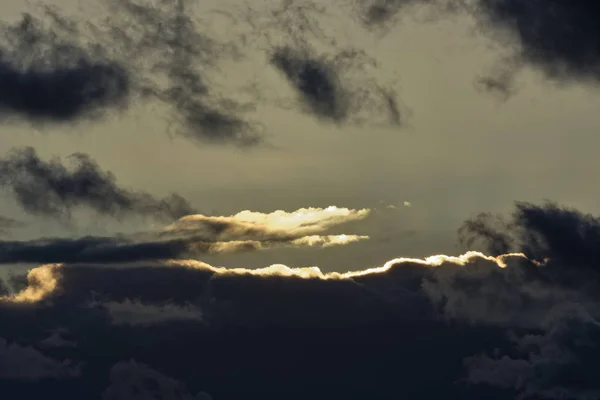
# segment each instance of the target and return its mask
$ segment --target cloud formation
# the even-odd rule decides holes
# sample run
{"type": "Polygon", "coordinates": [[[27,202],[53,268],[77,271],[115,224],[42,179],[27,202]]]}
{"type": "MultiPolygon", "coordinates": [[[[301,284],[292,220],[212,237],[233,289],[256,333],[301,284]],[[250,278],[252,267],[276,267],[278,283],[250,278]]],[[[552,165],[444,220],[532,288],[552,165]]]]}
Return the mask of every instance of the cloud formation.
{"type": "Polygon", "coordinates": [[[60,158],[54,158],[47,161],[40,159],[36,151],[31,147],[13,148],[0,162],[0,186],[9,192],[23,209],[29,214],[68,220],[75,209],[83,207],[91,209],[99,214],[121,219],[129,215],[134,215],[169,221],[196,212],[187,200],[176,193],[162,199],[157,199],[148,193],[120,188],[113,173],[103,170],[89,155],[82,153],[73,154],[69,158],[72,163],[72,167],[65,166],[60,158]]]}
{"type": "Polygon", "coordinates": [[[339,52],[332,57],[314,55],[307,49],[296,49],[286,46],[274,50],[270,59],[271,64],[282,73],[293,89],[297,92],[302,108],[311,114],[322,120],[339,124],[348,122],[355,123],[371,123],[375,120],[379,119],[389,124],[400,125],[404,123],[404,112],[400,109],[396,94],[392,91],[387,91],[367,78],[365,79],[367,64],[373,62],[365,53],[352,49],[339,52]]]}
{"type": "Polygon", "coordinates": [[[0,215],[0,235],[3,235],[8,233],[11,229],[23,226],[23,223],[13,218],[12,218],[5,216],[0,215]]]}
{"type": "Polygon", "coordinates": [[[115,42],[127,57],[132,68],[145,75],[141,88],[145,96],[158,100],[168,105],[174,113],[170,131],[175,135],[206,143],[234,144],[246,147],[260,144],[263,139],[260,125],[248,119],[245,114],[255,105],[242,103],[231,97],[223,95],[211,79],[212,73],[219,72],[219,61],[239,57],[241,53],[235,40],[221,42],[203,30],[193,11],[189,10],[188,0],[150,2],[129,0],[125,1],[103,1],[111,15],[95,30],[101,40],[115,42]]]}
{"type": "Polygon", "coordinates": [[[500,31],[510,31],[516,39],[520,56],[523,60],[539,68],[549,77],[562,80],[598,80],[600,71],[600,32],[595,21],[600,9],[596,3],[591,1],[575,2],[567,2],[556,0],[539,0],[527,2],[516,0],[478,0],[477,9],[485,18],[488,25],[500,31]]]}
{"type": "MultiPolygon", "coordinates": [[[[31,269],[25,289],[0,299],[1,334],[9,343],[19,337],[23,346],[32,346],[47,358],[72,360],[73,365],[83,365],[80,377],[53,381],[53,392],[93,396],[116,391],[121,385],[162,393],[162,383],[150,384],[130,371],[106,384],[110,369],[118,363],[126,371],[144,364],[159,368],[166,377],[164,392],[178,389],[185,394],[204,392],[220,398],[235,399],[242,395],[276,399],[290,393],[325,400],[335,394],[370,393],[375,398],[386,398],[391,393],[410,398],[448,397],[470,399],[493,398],[589,399],[598,396],[598,372],[593,366],[598,355],[599,282],[594,250],[598,218],[549,203],[540,205],[518,203],[513,218],[478,217],[479,224],[467,223],[460,235],[479,235],[479,243],[492,243],[491,251],[498,251],[497,236],[486,231],[505,229],[501,233],[514,238],[507,246],[525,253],[503,254],[495,257],[472,251],[457,257],[440,255],[422,259],[396,258],[377,268],[340,273],[322,271],[317,267],[292,268],[280,264],[260,269],[214,267],[196,260],[173,260],[104,264],[96,262],[50,264],[31,269]],[[39,346],[58,327],[67,327],[62,340],[77,346],[39,346]],[[400,375],[406,378],[400,386],[394,378],[400,375]]],[[[169,235],[181,235],[190,230],[221,239],[277,237],[283,231],[299,237],[361,216],[358,211],[330,208],[266,214],[245,212],[229,217],[192,216],[181,219],[164,231],[169,235]]],[[[0,378],[0,387],[23,391],[17,379],[0,378]]],[[[45,388],[44,379],[32,387],[45,388]]],[[[160,378],[148,371],[149,380],[160,378]]]]}
{"type": "Polygon", "coordinates": [[[0,95],[0,117],[6,121],[17,118],[38,125],[49,122],[54,123],[71,122],[87,118],[99,118],[109,109],[117,110],[124,106],[130,94],[130,83],[126,68],[109,59],[97,49],[84,46],[72,40],[78,35],[75,25],[58,23],[63,21],[53,8],[45,7],[45,16],[56,22],[48,28],[44,21],[29,14],[24,14],[20,21],[13,25],[4,25],[0,27],[3,38],[0,47],[0,84],[2,88],[0,95]]]}
{"type": "Polygon", "coordinates": [[[279,98],[272,101],[264,93],[267,89],[262,82],[257,85],[260,100],[278,107],[286,107],[306,113],[325,123],[346,124],[386,125],[401,126],[405,123],[408,112],[398,98],[394,82],[384,82],[375,78],[377,72],[380,67],[375,59],[352,43],[341,44],[340,32],[336,31],[329,22],[332,18],[340,18],[330,9],[332,5],[323,5],[310,1],[284,1],[266,5],[249,5],[226,11],[227,15],[250,30],[245,41],[264,52],[269,63],[281,75],[293,92],[293,98],[279,98]]]}
{"type": "Polygon", "coordinates": [[[17,241],[0,241],[0,264],[21,263],[94,262],[107,263],[132,262],[146,260],[159,260],[196,257],[203,254],[211,254],[265,250],[277,247],[324,247],[348,244],[369,238],[368,236],[352,235],[321,235],[327,230],[336,225],[365,218],[370,210],[354,210],[332,206],[324,209],[314,208],[302,209],[289,213],[280,210],[269,214],[246,211],[227,217],[212,217],[199,214],[186,216],[162,230],[142,232],[136,234],[105,237],[86,236],[78,238],[45,238],[17,241]]]}

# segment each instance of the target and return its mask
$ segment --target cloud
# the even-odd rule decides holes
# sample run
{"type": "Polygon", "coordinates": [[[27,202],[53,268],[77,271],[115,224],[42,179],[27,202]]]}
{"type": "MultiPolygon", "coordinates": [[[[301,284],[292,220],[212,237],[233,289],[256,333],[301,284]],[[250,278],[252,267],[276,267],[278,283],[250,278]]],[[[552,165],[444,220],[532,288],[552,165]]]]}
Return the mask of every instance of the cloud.
{"type": "Polygon", "coordinates": [[[337,52],[333,57],[327,56],[318,56],[308,49],[298,49],[287,46],[274,49],[271,55],[270,62],[285,78],[298,95],[301,103],[306,111],[322,120],[340,124],[348,122],[356,123],[363,122],[371,122],[381,116],[389,123],[400,125],[404,123],[404,116],[394,92],[387,91],[367,77],[363,68],[372,61],[365,53],[353,49],[337,52]]]}
{"type": "Polygon", "coordinates": [[[365,218],[369,213],[368,209],[354,210],[332,206],[324,209],[316,208],[302,209],[289,213],[279,210],[269,214],[246,211],[227,217],[213,217],[200,214],[185,216],[161,230],[144,232],[133,234],[102,237],[88,236],[77,238],[45,238],[17,241],[0,241],[0,264],[15,263],[96,262],[103,263],[113,263],[195,257],[204,254],[211,254],[265,250],[277,247],[324,247],[349,244],[361,240],[368,239],[368,236],[339,234],[335,235],[320,235],[335,225],[365,218]]]}
{"type": "Polygon", "coordinates": [[[540,69],[549,77],[568,81],[591,80],[596,81],[600,75],[600,50],[598,46],[600,39],[600,33],[595,22],[595,18],[600,8],[593,2],[567,2],[551,0],[541,0],[526,2],[515,0],[478,0],[476,9],[484,18],[485,23],[500,33],[508,30],[514,37],[520,57],[526,62],[540,69]]]}
{"type": "Polygon", "coordinates": [[[0,184],[12,194],[22,208],[30,214],[68,220],[75,209],[85,207],[101,214],[119,219],[131,215],[150,217],[160,220],[172,220],[196,212],[186,199],[175,193],[163,199],[157,199],[148,193],[128,190],[118,186],[115,176],[111,172],[102,170],[98,164],[87,154],[77,153],[70,156],[72,167],[68,169],[59,158],[55,158],[47,161],[41,160],[33,147],[13,148],[7,156],[0,160],[0,184]]]}
{"type": "MultiPolygon", "coordinates": [[[[196,261],[173,261],[117,265],[69,264],[47,265],[33,269],[30,274],[30,286],[20,294],[0,300],[0,314],[6,323],[0,331],[11,337],[31,325],[27,336],[36,341],[47,336],[47,330],[57,326],[69,326],[69,338],[77,341],[76,361],[85,363],[82,376],[88,396],[95,396],[107,386],[100,386],[112,366],[125,358],[161,368],[160,372],[186,385],[188,393],[207,392],[217,398],[235,398],[240,395],[279,398],[287,393],[313,394],[313,398],[330,398],[335,393],[345,394],[369,392],[377,399],[391,392],[404,396],[415,394],[420,398],[444,393],[457,396],[467,390],[452,382],[466,373],[461,367],[464,358],[503,341],[503,330],[489,332],[489,328],[464,327],[439,319],[429,299],[420,289],[422,280],[438,268],[476,263],[507,265],[519,256],[496,259],[473,253],[460,257],[437,256],[426,260],[396,259],[377,269],[344,273],[325,273],[314,267],[294,268],[278,265],[258,270],[215,267],[196,261]],[[119,302],[143,320],[149,306],[196,307],[202,310],[202,319],[152,319],[152,324],[124,323],[115,319],[110,308],[119,302]],[[408,379],[400,387],[392,377],[400,373],[408,379]],[[143,309],[127,306],[133,303],[144,304],[143,309]],[[35,316],[38,323],[34,326],[27,322],[35,316]]],[[[137,379],[133,374],[111,379],[115,387],[128,382],[142,390],[159,390],[160,385],[137,379]]],[[[54,393],[67,392],[72,384],[65,382],[54,388],[54,393]]]]}
{"type": "Polygon", "coordinates": [[[103,40],[115,41],[128,58],[132,68],[146,76],[141,87],[146,97],[154,98],[168,105],[174,113],[170,133],[196,141],[207,143],[233,144],[245,147],[263,143],[262,127],[257,122],[247,119],[245,114],[254,107],[253,100],[249,103],[244,103],[222,94],[211,80],[211,73],[219,72],[219,60],[241,57],[238,44],[233,41],[221,42],[202,30],[202,26],[195,18],[193,11],[188,11],[188,0],[150,2],[105,0],[105,4],[111,15],[96,31],[103,40]]]}
{"type": "Polygon", "coordinates": [[[494,270],[469,268],[451,271],[441,271],[426,287],[432,299],[442,307],[446,316],[484,324],[502,325],[513,331],[510,335],[513,346],[503,351],[483,352],[465,359],[467,371],[466,382],[484,384],[517,390],[522,398],[568,399],[589,399],[597,397],[599,392],[597,371],[591,366],[598,353],[598,339],[600,315],[598,292],[599,284],[597,247],[600,236],[600,218],[550,202],[539,205],[518,201],[515,211],[510,218],[481,214],[466,223],[460,231],[467,243],[483,243],[493,252],[505,249],[521,251],[531,259],[541,260],[539,268],[523,265],[517,269],[494,270]]]}
{"type": "Polygon", "coordinates": [[[130,93],[129,77],[123,66],[106,58],[102,53],[73,41],[78,33],[74,25],[60,24],[59,15],[51,8],[45,7],[45,15],[58,22],[46,29],[44,21],[29,14],[24,14],[21,20],[14,25],[4,25],[0,27],[3,35],[3,42],[0,46],[0,84],[3,89],[0,95],[0,116],[6,120],[15,119],[24,120],[35,124],[71,122],[87,118],[97,119],[110,109],[119,110],[125,105],[130,93]],[[72,39],[67,41],[66,36],[72,39]]]}
{"type": "Polygon", "coordinates": [[[524,2],[520,0],[369,0],[352,2],[350,7],[362,22],[363,26],[370,30],[386,30],[395,24],[401,15],[425,15],[436,20],[442,17],[451,17],[457,13],[475,17],[479,32],[494,39],[505,48],[509,56],[501,57],[489,73],[476,78],[476,87],[480,90],[492,93],[505,100],[517,91],[516,77],[523,68],[528,66],[536,69],[549,79],[561,82],[576,83],[597,83],[600,76],[600,32],[595,23],[599,9],[595,2],[566,2],[559,0],[537,0],[524,2]]]}
{"type": "Polygon", "coordinates": [[[50,378],[72,378],[80,375],[80,366],[74,365],[68,360],[62,362],[54,360],[44,355],[33,347],[20,345],[15,343],[10,343],[0,337],[0,379],[14,380],[33,381],[50,378]]]}
{"type": "Polygon", "coordinates": [[[539,205],[526,202],[517,202],[513,215],[507,220],[501,216],[495,217],[485,214],[480,215],[473,220],[469,220],[462,229],[464,234],[471,240],[481,240],[488,245],[490,251],[506,250],[523,252],[533,259],[540,260],[550,259],[552,265],[566,265],[570,264],[572,269],[594,273],[600,260],[600,251],[597,245],[600,241],[600,219],[590,214],[586,214],[572,208],[562,207],[555,203],[549,202],[539,205]]]}
{"type": "MultiPolygon", "coordinates": [[[[185,385],[186,395],[203,391],[220,398],[238,398],[240,389],[246,396],[280,397],[288,393],[312,394],[312,398],[331,398],[332,394],[371,393],[374,398],[384,398],[391,393],[406,397],[427,398],[442,396],[470,399],[491,398],[594,398],[599,388],[594,364],[598,350],[598,282],[591,246],[598,223],[596,218],[551,204],[519,203],[512,219],[483,216],[470,232],[482,235],[482,243],[488,242],[487,223],[515,238],[508,246],[526,253],[505,254],[495,257],[472,251],[457,257],[442,255],[421,259],[397,258],[379,267],[342,273],[321,271],[318,267],[291,268],[280,264],[261,269],[214,267],[196,260],[173,260],[103,265],[99,263],[50,264],[31,269],[28,286],[19,293],[1,298],[0,315],[6,323],[0,330],[3,337],[13,337],[28,326],[28,336],[35,343],[47,337],[48,329],[69,326],[69,340],[77,341],[76,361],[95,366],[81,371],[91,393],[100,393],[103,376],[122,359],[135,359],[141,362],[119,364],[125,372],[111,379],[112,393],[120,386],[163,394],[185,385]],[[137,373],[131,369],[149,370],[141,364],[160,366],[160,378],[171,376],[162,384],[154,372],[137,373]],[[558,236],[583,255],[562,251],[558,236]],[[554,256],[549,260],[534,261],[539,256],[554,256]],[[405,377],[402,385],[397,385],[397,375],[405,377]],[[35,316],[38,326],[26,322],[35,316]],[[93,351],[108,340],[111,345],[93,351]]],[[[282,232],[301,237],[362,216],[360,210],[329,208],[263,214],[246,211],[227,217],[191,216],[179,220],[164,230],[166,235],[184,235],[189,230],[220,240],[277,238],[282,232]]]]}
{"type": "Polygon", "coordinates": [[[152,398],[158,400],[212,400],[211,396],[203,392],[199,393],[195,396],[190,395],[184,384],[157,371],[142,363],[137,363],[134,359],[127,362],[122,361],[115,364],[111,369],[110,376],[111,384],[104,393],[102,399],[105,400],[143,400],[152,398]]]}
{"type": "Polygon", "coordinates": [[[249,115],[257,106],[269,103],[279,107],[290,102],[279,99],[270,101],[267,97],[268,88],[265,81],[251,80],[236,86],[231,79],[222,83],[224,61],[240,61],[253,51],[264,51],[262,44],[266,38],[267,56],[273,66],[280,71],[296,94],[301,109],[322,120],[337,123],[363,123],[402,126],[409,113],[399,99],[392,83],[376,81],[373,69],[378,68],[372,59],[360,50],[350,46],[342,47],[314,20],[319,7],[312,3],[294,4],[286,2],[265,12],[249,8],[240,14],[224,8],[222,14],[230,16],[235,28],[251,29],[225,40],[205,28],[207,24],[186,0],[173,2],[128,0],[124,1],[104,0],[101,4],[111,17],[81,24],[57,8],[42,6],[45,17],[38,19],[29,14],[22,25],[27,29],[6,28],[13,35],[20,34],[19,52],[27,55],[39,53],[61,62],[56,76],[62,77],[60,90],[55,90],[55,85],[37,83],[48,81],[45,60],[39,73],[37,69],[25,69],[36,73],[31,85],[38,92],[32,97],[28,119],[36,120],[32,113],[43,115],[51,113],[52,118],[73,120],[78,115],[93,115],[92,111],[114,106],[121,110],[127,108],[124,99],[153,100],[167,105],[171,113],[168,134],[201,143],[230,144],[243,147],[266,145],[266,127],[249,115]],[[67,83],[75,85],[74,93],[69,110],[46,110],[63,103],[48,98],[47,93],[62,93],[67,83]],[[307,32],[330,47],[330,51],[317,51],[307,32]],[[75,36],[85,37],[94,43],[85,47],[70,41],[75,36]],[[286,37],[288,44],[274,45],[271,39],[286,37]],[[35,35],[32,45],[27,38],[35,35]]]}
{"type": "Polygon", "coordinates": [[[340,19],[339,9],[332,11],[334,5],[325,5],[310,0],[306,1],[284,1],[263,5],[248,5],[219,11],[235,21],[236,27],[241,26],[249,31],[242,35],[246,47],[264,52],[268,63],[279,73],[293,92],[292,98],[287,96],[271,99],[267,94],[268,88],[263,81],[253,85],[262,103],[303,112],[323,122],[338,124],[358,124],[403,126],[406,122],[409,112],[399,99],[395,87],[396,82],[385,82],[375,77],[380,68],[375,59],[352,43],[342,44],[340,32],[329,22],[333,19],[340,19]]]}
{"type": "MultiPolygon", "coordinates": [[[[576,312],[564,316],[541,334],[531,334],[520,337],[513,337],[515,355],[499,355],[495,357],[483,354],[467,358],[465,364],[468,370],[467,381],[474,383],[485,383],[491,385],[517,389],[521,394],[521,398],[561,399],[565,398],[581,400],[597,398],[600,394],[600,389],[597,384],[600,375],[597,370],[591,367],[600,353],[597,344],[600,337],[600,326],[597,319],[576,312]]],[[[571,312],[578,310],[567,310],[571,312]]]]}

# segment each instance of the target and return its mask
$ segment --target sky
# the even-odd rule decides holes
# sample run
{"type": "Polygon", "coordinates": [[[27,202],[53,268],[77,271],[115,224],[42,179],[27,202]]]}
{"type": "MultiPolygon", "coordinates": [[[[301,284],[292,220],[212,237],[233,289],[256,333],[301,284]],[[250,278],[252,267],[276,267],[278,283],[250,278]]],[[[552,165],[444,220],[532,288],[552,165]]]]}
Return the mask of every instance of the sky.
{"type": "Polygon", "coordinates": [[[597,146],[600,69],[600,7],[590,1],[568,3],[556,0],[266,0],[261,2],[169,0],[117,0],[24,2],[4,0],[0,9],[0,322],[0,398],[31,399],[50,394],[61,399],[146,400],[325,398],[424,399],[600,399],[599,375],[592,366],[599,350],[600,219],[597,146]]]}

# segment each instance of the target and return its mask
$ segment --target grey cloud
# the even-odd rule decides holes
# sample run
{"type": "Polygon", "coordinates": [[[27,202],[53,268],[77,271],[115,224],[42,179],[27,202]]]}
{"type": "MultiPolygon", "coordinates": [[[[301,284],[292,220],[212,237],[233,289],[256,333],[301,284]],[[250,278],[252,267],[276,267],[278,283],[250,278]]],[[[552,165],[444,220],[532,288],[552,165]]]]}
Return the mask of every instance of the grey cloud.
{"type": "Polygon", "coordinates": [[[240,57],[241,53],[235,41],[225,43],[218,41],[202,30],[201,24],[196,20],[186,0],[179,0],[174,2],[160,1],[154,4],[147,2],[106,0],[106,4],[112,16],[104,22],[109,32],[109,37],[117,41],[137,69],[147,76],[142,87],[145,96],[156,99],[170,106],[174,114],[171,132],[175,135],[206,143],[236,144],[244,147],[262,144],[262,127],[257,123],[246,118],[245,113],[253,108],[253,104],[244,104],[232,98],[225,97],[217,91],[210,77],[219,67],[219,60],[240,57]]]}
{"type": "MultiPolygon", "coordinates": [[[[130,92],[129,76],[123,66],[109,59],[96,49],[83,46],[70,40],[78,35],[64,24],[54,24],[53,29],[46,29],[44,21],[29,14],[24,14],[21,20],[15,25],[4,25],[0,27],[3,34],[3,42],[0,48],[0,83],[3,88],[0,98],[0,116],[6,120],[16,118],[40,125],[47,122],[70,122],[87,118],[97,119],[107,110],[117,110],[123,107],[128,99],[130,92]]],[[[58,21],[56,13],[50,8],[45,8],[47,17],[55,16],[54,21],[58,21]]]]}
{"type": "Polygon", "coordinates": [[[354,49],[338,51],[332,56],[318,56],[308,48],[295,48],[288,45],[274,50],[271,55],[270,62],[282,74],[299,96],[300,102],[309,113],[322,120],[339,124],[347,123],[371,123],[377,120],[396,125],[404,124],[405,112],[400,108],[396,93],[385,90],[371,79],[365,69],[374,63],[365,53],[354,49]]]}
{"type": "Polygon", "coordinates": [[[119,187],[115,177],[110,171],[104,171],[88,154],[78,153],[71,155],[72,167],[65,166],[62,160],[55,158],[47,161],[40,159],[33,147],[13,148],[10,153],[0,161],[0,185],[10,192],[25,211],[36,216],[47,216],[60,219],[69,219],[72,211],[85,206],[101,214],[121,219],[126,216],[131,215],[150,217],[161,220],[171,220],[196,212],[186,199],[175,193],[163,199],[157,199],[145,192],[129,190],[119,187]]]}
{"type": "Polygon", "coordinates": [[[508,30],[513,34],[520,55],[524,61],[540,69],[549,77],[564,80],[597,80],[599,76],[600,44],[600,32],[595,21],[600,9],[596,3],[588,1],[578,2],[566,2],[554,0],[539,0],[524,2],[517,0],[479,0],[476,4],[476,12],[483,17],[483,22],[500,32],[508,30]]]}

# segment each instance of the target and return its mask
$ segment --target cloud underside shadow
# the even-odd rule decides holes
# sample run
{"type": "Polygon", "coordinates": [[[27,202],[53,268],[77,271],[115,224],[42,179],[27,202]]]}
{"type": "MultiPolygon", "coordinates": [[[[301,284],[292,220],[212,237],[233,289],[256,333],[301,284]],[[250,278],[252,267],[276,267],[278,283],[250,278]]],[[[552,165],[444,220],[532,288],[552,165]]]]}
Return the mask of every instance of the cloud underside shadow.
{"type": "MultiPolygon", "coordinates": [[[[385,398],[391,394],[424,398],[443,395],[468,399],[558,398],[589,399],[598,394],[598,372],[593,366],[598,354],[599,281],[596,252],[600,224],[598,218],[550,203],[539,205],[518,202],[515,214],[509,218],[483,214],[467,222],[459,234],[465,244],[490,246],[490,252],[516,251],[494,257],[471,251],[460,257],[434,256],[424,259],[395,259],[378,268],[346,273],[325,273],[316,267],[290,268],[279,264],[260,270],[217,268],[195,260],[177,260],[118,264],[86,263],[54,264],[37,267],[29,273],[27,285],[2,298],[0,310],[4,322],[0,332],[6,343],[34,349],[55,362],[43,361],[59,370],[49,380],[47,371],[27,384],[0,369],[0,387],[32,395],[48,387],[66,396],[92,396],[116,390],[117,376],[106,381],[110,370],[131,369],[160,382],[128,381],[144,391],[159,385],[164,391],[179,390],[183,398],[194,398],[190,393],[229,399],[258,395],[274,399],[283,396],[330,398],[334,394],[369,393],[375,398],[385,398]],[[64,330],[60,337],[47,335],[61,326],[64,330]],[[400,386],[394,378],[400,375],[406,378],[400,386]]],[[[319,230],[356,214],[333,209],[269,214],[247,213],[232,217],[194,216],[180,220],[168,229],[175,233],[203,229],[225,237],[250,234],[247,223],[268,220],[261,233],[285,226],[300,235],[307,226],[296,223],[292,215],[311,215],[319,230]]]]}

